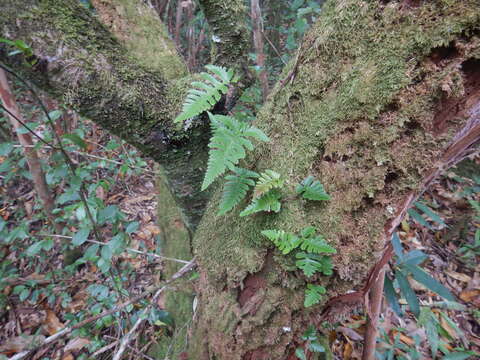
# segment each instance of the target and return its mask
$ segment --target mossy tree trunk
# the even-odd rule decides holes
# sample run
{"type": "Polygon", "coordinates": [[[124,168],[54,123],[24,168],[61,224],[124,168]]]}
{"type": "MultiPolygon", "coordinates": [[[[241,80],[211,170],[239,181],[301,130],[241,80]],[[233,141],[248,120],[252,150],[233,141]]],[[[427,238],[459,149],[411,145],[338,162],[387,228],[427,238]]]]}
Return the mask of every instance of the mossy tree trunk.
{"type": "MultiPolygon", "coordinates": [[[[405,206],[421,192],[431,179],[451,163],[451,154],[457,150],[459,141],[468,138],[460,152],[478,143],[480,127],[480,5],[477,0],[400,1],[330,0],[325,3],[320,20],[307,35],[297,57],[285,70],[281,81],[273,90],[256,123],[272,140],[269,144],[258,146],[246,161],[246,166],[257,171],[272,169],[286,177],[284,198],[293,198],[295,184],[308,175],[318,177],[333,199],[327,203],[318,204],[294,200],[284,202],[280,213],[239,218],[237,210],[225,217],[215,215],[220,194],[215,192],[190,245],[198,260],[200,276],[196,290],[198,303],[187,355],[191,359],[288,359],[302,342],[300,335],[309,323],[317,323],[324,303],[307,310],[302,307],[306,282],[324,285],[328,292],[324,300],[361,286],[388,241],[393,227],[404,214],[405,206]],[[261,237],[260,231],[273,228],[297,232],[306,226],[314,226],[339,252],[333,257],[335,276],[306,278],[298,272],[291,272],[293,260],[282,255],[261,237]]],[[[115,41],[96,35],[102,29],[95,29],[93,51],[110,45],[120,60],[118,64],[108,58],[100,64],[86,54],[78,69],[109,69],[105,75],[91,79],[100,82],[120,79],[126,93],[108,92],[118,103],[95,101],[80,87],[74,92],[85,105],[96,104],[93,120],[109,122],[108,111],[115,111],[124,104],[135,114],[137,107],[157,126],[159,113],[168,123],[179,104],[175,101],[163,102],[172,91],[179,97],[183,92],[164,84],[163,77],[139,65],[136,74],[122,77],[128,65],[136,62],[119,51],[115,41]],[[142,96],[129,96],[151,90],[148,103],[142,96]],[[148,79],[159,86],[145,87],[148,79]],[[121,66],[118,72],[104,65],[121,66]]],[[[165,221],[166,239],[188,238],[176,221],[165,221]]],[[[163,145],[157,158],[162,164],[167,156],[185,163],[185,153],[163,145]]],[[[225,23],[225,1],[205,1],[202,5],[217,4],[210,9],[220,9],[212,19],[225,23]]],[[[45,19],[68,44],[72,31],[45,19]]],[[[147,138],[156,127],[132,126],[133,132],[138,131],[147,138]]],[[[193,139],[203,139],[206,130],[200,125],[193,139]]],[[[38,26],[17,30],[20,35],[26,36],[38,26]]],[[[22,0],[24,14],[31,10],[30,1],[22,0]]],[[[228,42],[236,37],[241,41],[242,33],[234,30],[228,42]]],[[[169,256],[175,256],[176,247],[168,244],[169,256]]],[[[0,27],[11,29],[6,21],[0,17],[0,27]]],[[[87,31],[83,22],[73,32],[87,31]]],[[[64,77],[75,79],[75,73],[63,73],[64,77]]],[[[226,35],[225,26],[214,25],[226,35]]],[[[79,47],[88,48],[85,38],[79,47]]]]}

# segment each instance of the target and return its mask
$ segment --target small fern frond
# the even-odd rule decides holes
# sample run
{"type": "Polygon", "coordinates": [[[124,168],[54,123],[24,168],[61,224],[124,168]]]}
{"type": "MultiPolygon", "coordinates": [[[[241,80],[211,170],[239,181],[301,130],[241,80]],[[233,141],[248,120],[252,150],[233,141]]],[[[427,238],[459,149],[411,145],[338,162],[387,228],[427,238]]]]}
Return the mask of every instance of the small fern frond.
{"type": "Polygon", "coordinates": [[[272,211],[277,213],[280,211],[281,205],[280,201],[281,195],[279,191],[274,189],[261,196],[254,199],[250,205],[244,210],[240,214],[241,218],[242,217],[253,214],[261,211],[272,212],[272,211]]]}
{"type": "Polygon", "coordinates": [[[333,268],[330,257],[321,255],[302,252],[296,254],[297,261],[295,263],[298,268],[302,270],[306,276],[310,277],[317,272],[321,272],[325,275],[331,275],[333,272],[333,268]]]}
{"type": "Polygon", "coordinates": [[[282,230],[265,230],[260,233],[266,237],[273,242],[278,249],[282,251],[283,254],[288,254],[299,246],[301,242],[301,239],[291,233],[286,232],[282,230]]]}
{"type": "Polygon", "coordinates": [[[225,183],[221,201],[219,206],[219,210],[218,215],[223,215],[235,207],[246,195],[248,191],[250,186],[255,186],[255,181],[251,179],[260,177],[256,172],[241,168],[234,168],[234,175],[230,175],[226,176],[226,183],[225,183]]]}
{"type": "Polygon", "coordinates": [[[227,70],[221,67],[213,65],[207,65],[206,67],[212,74],[205,72],[200,73],[199,75],[203,81],[195,81],[191,83],[192,88],[188,91],[187,96],[183,104],[182,111],[175,119],[174,122],[178,123],[198,115],[201,113],[210,109],[219,101],[222,95],[227,93],[229,84],[235,81],[233,70],[227,70]]]}
{"type": "Polygon", "coordinates": [[[253,150],[254,146],[250,140],[246,138],[245,132],[253,128],[247,124],[230,116],[216,115],[208,113],[211,122],[212,132],[212,137],[209,144],[209,156],[206,174],[202,186],[202,191],[206,189],[216,178],[224,173],[228,169],[233,170],[240,160],[246,157],[246,153],[245,149],[249,150],[253,150]]]}
{"type": "Polygon", "coordinates": [[[321,301],[322,295],[326,293],[326,289],[323,286],[311,284],[307,284],[307,288],[305,291],[305,296],[304,305],[305,307],[309,307],[317,304],[321,301]]]}
{"type": "Polygon", "coordinates": [[[296,190],[297,194],[302,195],[303,198],[310,200],[322,201],[330,200],[330,196],[326,193],[324,188],[322,184],[312,176],[309,176],[303,180],[298,186],[297,184],[296,190]]]}
{"type": "Polygon", "coordinates": [[[329,245],[324,238],[320,235],[315,236],[315,228],[311,227],[306,227],[302,232],[302,242],[300,248],[311,253],[323,254],[321,253],[330,254],[336,254],[336,249],[329,245]]]}
{"type": "Polygon", "coordinates": [[[255,198],[260,196],[275,188],[280,188],[284,185],[284,181],[281,177],[281,175],[272,170],[265,170],[265,172],[261,173],[259,178],[255,186],[254,193],[255,198]]]}

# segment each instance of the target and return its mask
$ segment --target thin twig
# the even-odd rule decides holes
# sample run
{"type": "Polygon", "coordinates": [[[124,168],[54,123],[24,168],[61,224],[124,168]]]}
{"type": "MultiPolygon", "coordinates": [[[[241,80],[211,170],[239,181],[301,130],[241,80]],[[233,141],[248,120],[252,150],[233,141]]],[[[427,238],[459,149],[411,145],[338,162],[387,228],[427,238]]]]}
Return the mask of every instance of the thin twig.
{"type": "MultiPolygon", "coordinates": [[[[125,350],[132,338],[137,329],[140,325],[145,319],[146,315],[150,308],[157,300],[160,295],[166,288],[166,285],[157,291],[153,297],[151,303],[144,308],[142,312],[138,317],[137,321],[127,334],[123,338],[121,341],[120,346],[118,350],[115,354],[112,360],[120,360],[125,350]]],[[[171,279],[167,284],[175,279],[179,278],[192,269],[193,265],[193,259],[192,262],[184,266],[180,271],[173,275],[171,279]]]]}
{"type": "MultiPolygon", "coordinates": [[[[66,327],[53,335],[47,338],[40,344],[36,346],[32,349],[21,352],[8,359],[9,360],[19,360],[23,359],[32,352],[42,346],[49,345],[62,337],[71,333],[75,330],[99,319],[117,312],[122,309],[146,297],[159,287],[153,287],[146,290],[142,293],[127,301],[99,314],[86,319],[70,327],[66,327]]],[[[163,287],[158,290],[155,296],[165,290],[169,284],[186,274],[196,266],[195,258],[184,266],[168,280],[165,282],[163,287]]]]}
{"type": "MultiPolygon", "coordinates": [[[[165,260],[177,262],[179,263],[186,264],[190,263],[190,261],[189,261],[173,258],[163,256],[153,253],[149,252],[145,252],[138,250],[130,248],[126,248],[125,250],[135,253],[147,256],[151,256],[157,258],[165,260]]],[[[55,237],[68,239],[72,239],[74,237],[62,235],[48,234],[36,234],[36,236],[47,237],[55,237]]],[[[104,246],[108,244],[94,240],[86,240],[86,242],[87,242],[104,246]]]]}

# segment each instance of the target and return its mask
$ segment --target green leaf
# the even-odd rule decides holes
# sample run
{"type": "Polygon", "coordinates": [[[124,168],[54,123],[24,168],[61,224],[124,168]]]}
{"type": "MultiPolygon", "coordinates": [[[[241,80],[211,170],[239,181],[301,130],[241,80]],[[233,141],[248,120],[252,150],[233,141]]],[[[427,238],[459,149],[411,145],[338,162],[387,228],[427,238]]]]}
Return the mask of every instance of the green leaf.
{"type": "Polygon", "coordinates": [[[330,257],[316,254],[312,254],[303,252],[296,253],[297,262],[295,263],[298,268],[302,270],[306,276],[310,277],[317,272],[321,272],[325,275],[330,275],[334,272],[332,270],[333,268],[330,257]]]}
{"type": "Polygon", "coordinates": [[[234,81],[234,75],[233,71],[228,71],[224,68],[212,65],[207,65],[206,67],[211,73],[203,72],[198,75],[201,77],[202,81],[195,81],[191,83],[192,88],[188,91],[187,96],[183,104],[182,112],[175,118],[174,122],[179,123],[196,116],[212,108],[220,99],[222,94],[226,94],[228,90],[228,85],[234,81]]]}
{"type": "Polygon", "coordinates": [[[309,343],[309,350],[313,351],[311,352],[324,353],[326,348],[317,341],[312,341],[314,342],[309,343]]]}
{"type": "Polygon", "coordinates": [[[31,291],[29,290],[31,289],[26,288],[22,290],[19,295],[19,300],[22,301],[26,300],[29,296],[31,291]]]}
{"type": "Polygon", "coordinates": [[[83,228],[76,232],[72,239],[72,244],[76,246],[80,246],[81,245],[87,240],[90,233],[90,229],[88,228],[83,228]]]}
{"type": "Polygon", "coordinates": [[[2,143],[0,143],[0,156],[4,156],[4,157],[9,155],[14,148],[13,144],[12,143],[4,142],[2,143]]]}
{"type": "Polygon", "coordinates": [[[133,221],[128,224],[125,230],[126,233],[130,235],[136,231],[138,230],[139,226],[139,222],[137,221],[133,221]]]}
{"type": "Polygon", "coordinates": [[[426,227],[429,229],[433,230],[432,226],[417,212],[413,209],[409,209],[407,212],[413,219],[421,225],[426,227]]]}
{"type": "Polygon", "coordinates": [[[296,355],[298,359],[303,360],[307,360],[304,350],[301,348],[297,348],[295,351],[295,355],[296,355]]]}
{"type": "Polygon", "coordinates": [[[32,256],[36,255],[38,253],[42,250],[43,246],[43,242],[41,241],[35,241],[31,246],[30,245],[26,251],[27,255],[32,256]]]}
{"type": "Polygon", "coordinates": [[[480,356],[480,354],[474,351],[454,351],[456,352],[451,352],[446,355],[441,359],[444,360],[463,360],[468,359],[473,356],[480,356]]]}
{"type": "Polygon", "coordinates": [[[26,134],[30,133],[36,129],[40,124],[41,123],[35,122],[30,122],[26,123],[27,127],[23,126],[16,129],[17,134],[26,134]]]}
{"type": "Polygon", "coordinates": [[[103,260],[109,263],[110,262],[113,255],[112,249],[110,246],[106,245],[104,246],[102,246],[101,251],[100,253],[103,260]]]}
{"type": "Polygon", "coordinates": [[[48,113],[49,117],[52,121],[56,121],[57,120],[63,115],[63,111],[61,110],[54,110],[48,113]]]}
{"type": "Polygon", "coordinates": [[[415,316],[418,316],[420,312],[420,305],[415,293],[411,287],[406,277],[400,270],[395,270],[395,276],[398,282],[401,291],[408,303],[411,311],[413,312],[415,316]]]}
{"type": "Polygon", "coordinates": [[[403,247],[402,247],[400,239],[396,231],[392,235],[392,243],[395,254],[402,262],[403,259],[403,247]]]}
{"type": "Polygon", "coordinates": [[[260,233],[265,236],[275,244],[282,252],[285,255],[289,253],[300,245],[301,239],[295,235],[291,233],[286,232],[282,230],[265,230],[260,233]]]}
{"type": "Polygon", "coordinates": [[[408,264],[404,264],[403,267],[409,271],[410,271],[414,279],[422,284],[432,291],[444,298],[451,301],[455,301],[454,297],[447,288],[446,288],[436,280],[423,270],[417,266],[413,266],[408,264]]]}
{"type": "Polygon", "coordinates": [[[431,220],[439,224],[446,226],[446,225],[442,218],[437,214],[429,207],[423,203],[421,202],[415,202],[414,205],[419,209],[425,213],[431,220]]]}
{"type": "Polygon", "coordinates": [[[322,295],[326,293],[326,289],[323,286],[311,284],[307,284],[307,288],[305,292],[305,296],[304,305],[306,307],[310,307],[314,305],[319,303],[322,297],[322,295]]]}
{"type": "Polygon", "coordinates": [[[209,145],[209,156],[207,168],[201,190],[205,190],[216,178],[224,173],[227,169],[234,170],[240,159],[245,158],[246,154],[245,148],[252,150],[254,145],[243,136],[243,131],[246,125],[240,122],[232,117],[220,115],[214,115],[209,112],[208,114],[211,122],[212,134],[209,145]]]}
{"type": "Polygon", "coordinates": [[[309,176],[303,180],[298,186],[297,184],[296,190],[297,194],[302,195],[303,198],[310,200],[319,201],[324,201],[332,199],[326,192],[322,184],[312,176],[309,176]]]}
{"type": "Polygon", "coordinates": [[[323,253],[332,254],[336,254],[336,249],[329,245],[326,241],[321,235],[316,235],[318,236],[313,236],[302,238],[301,249],[310,252],[319,254],[323,253]]]}
{"type": "Polygon", "coordinates": [[[255,213],[263,211],[270,212],[274,212],[278,213],[280,211],[281,205],[280,201],[281,197],[280,193],[276,188],[263,195],[257,198],[253,199],[252,203],[244,210],[240,214],[241,218],[242,217],[255,213]]]}
{"type": "Polygon", "coordinates": [[[399,316],[403,316],[403,314],[400,305],[399,306],[397,295],[394,288],[393,283],[388,276],[385,276],[384,283],[384,290],[387,301],[390,306],[395,313],[399,316]]]}
{"type": "Polygon", "coordinates": [[[312,325],[309,325],[309,326],[302,336],[302,340],[309,341],[314,341],[318,339],[317,332],[316,328],[312,325]]]}
{"type": "Polygon", "coordinates": [[[281,175],[272,170],[265,170],[260,176],[256,183],[254,191],[254,197],[259,197],[271,190],[275,188],[283,188],[284,181],[281,177],[281,175]]]}
{"type": "Polygon", "coordinates": [[[85,150],[87,147],[87,145],[83,139],[78,135],[74,133],[69,133],[71,134],[64,134],[62,137],[70,141],[81,148],[85,150]]]}
{"type": "Polygon", "coordinates": [[[235,168],[234,171],[235,174],[226,176],[226,183],[225,183],[221,201],[219,207],[219,215],[223,215],[235,207],[246,195],[250,187],[254,187],[255,181],[251,179],[260,176],[255,172],[241,168],[235,168]]]}
{"type": "Polygon", "coordinates": [[[414,250],[409,252],[404,256],[403,263],[410,265],[418,265],[424,262],[428,257],[426,254],[419,250],[414,250]]]}

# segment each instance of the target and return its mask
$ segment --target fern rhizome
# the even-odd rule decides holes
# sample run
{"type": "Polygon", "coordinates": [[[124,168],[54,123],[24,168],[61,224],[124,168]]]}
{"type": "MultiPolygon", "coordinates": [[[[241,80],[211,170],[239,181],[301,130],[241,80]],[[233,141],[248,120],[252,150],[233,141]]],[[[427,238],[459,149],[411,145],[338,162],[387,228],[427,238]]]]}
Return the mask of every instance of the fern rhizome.
{"type": "MultiPolygon", "coordinates": [[[[199,75],[202,80],[193,82],[182,108],[181,112],[174,121],[180,123],[206,112],[210,123],[212,134],[209,144],[209,155],[207,168],[201,189],[205,190],[221,176],[226,175],[218,214],[223,215],[232,210],[245,199],[252,188],[251,203],[238,215],[242,217],[261,212],[273,212],[277,213],[281,210],[282,190],[285,180],[278,172],[268,169],[261,173],[246,169],[239,166],[240,161],[246,157],[247,152],[254,149],[254,141],[268,142],[271,140],[261,130],[234,116],[214,114],[210,111],[237,79],[233,71],[214,65],[206,65],[207,72],[203,72],[199,75]]],[[[316,229],[308,226],[298,235],[280,230],[265,230],[261,232],[285,255],[297,250],[295,256],[295,266],[309,278],[317,273],[328,276],[333,273],[330,255],[335,254],[336,250],[328,244],[321,235],[315,235],[316,229]]],[[[297,197],[312,201],[326,201],[330,199],[322,184],[309,175],[296,188],[297,197]]],[[[322,285],[308,284],[306,289],[304,306],[308,307],[320,302],[321,296],[326,290],[322,285]]]]}

